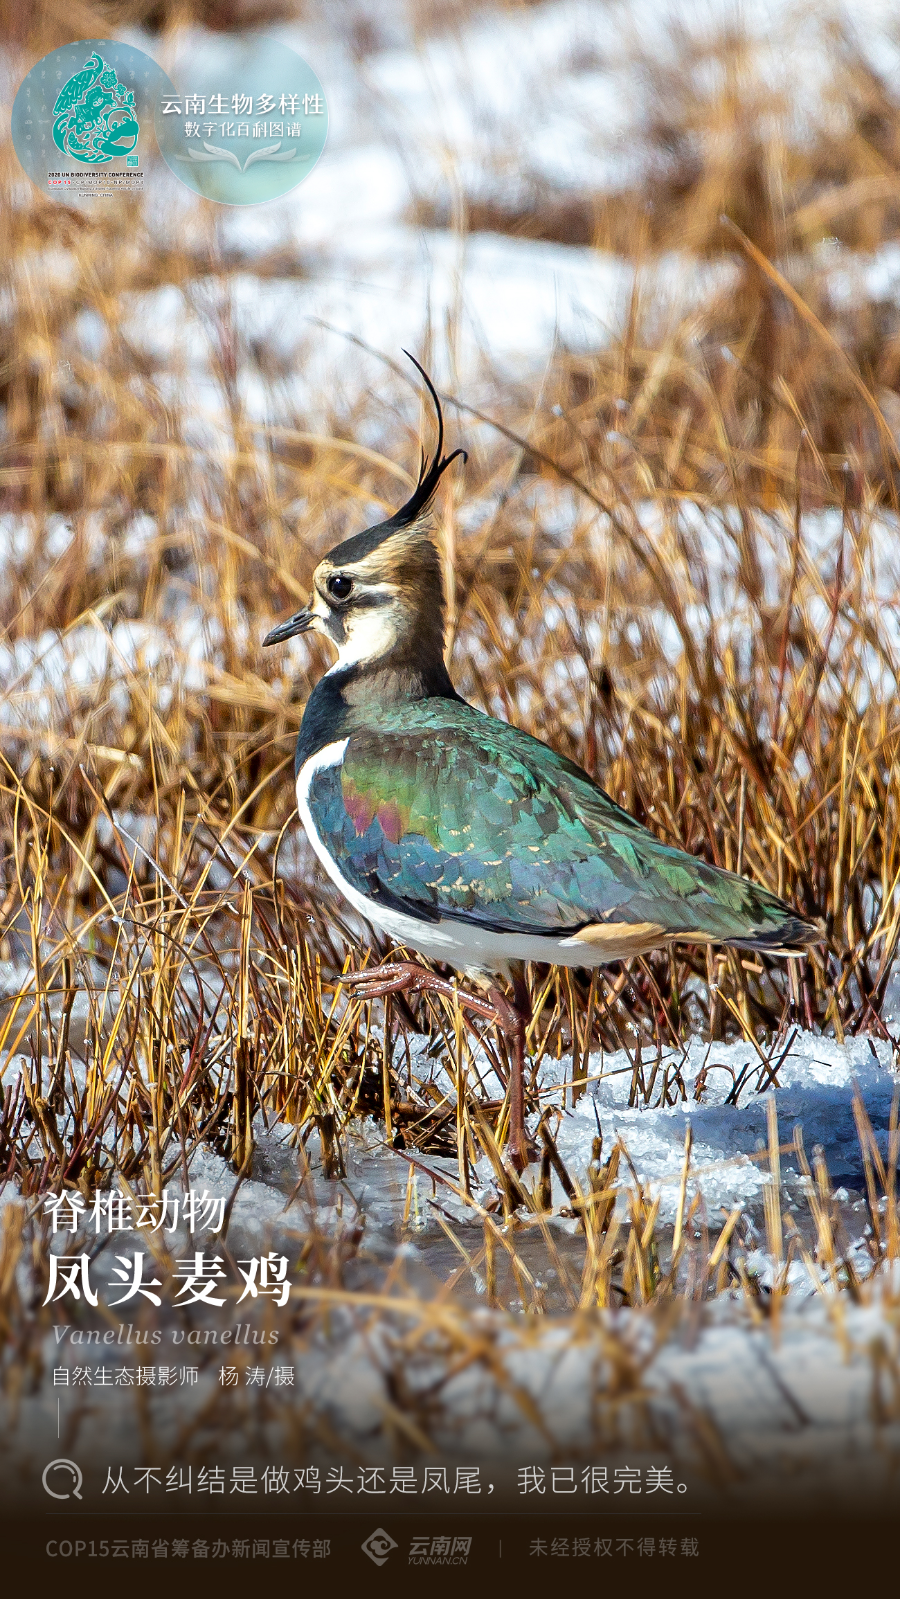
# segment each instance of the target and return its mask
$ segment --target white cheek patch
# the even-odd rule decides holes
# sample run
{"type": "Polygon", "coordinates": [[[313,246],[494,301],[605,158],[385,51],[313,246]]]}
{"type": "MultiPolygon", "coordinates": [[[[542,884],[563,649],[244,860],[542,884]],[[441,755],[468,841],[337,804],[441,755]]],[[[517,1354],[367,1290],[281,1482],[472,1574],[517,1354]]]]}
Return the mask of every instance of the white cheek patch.
{"type": "Polygon", "coordinates": [[[397,622],[393,607],[386,605],[368,608],[355,613],[349,612],[344,615],[345,640],[338,648],[338,659],[329,671],[333,672],[354,665],[379,659],[393,648],[397,640],[397,622]]]}

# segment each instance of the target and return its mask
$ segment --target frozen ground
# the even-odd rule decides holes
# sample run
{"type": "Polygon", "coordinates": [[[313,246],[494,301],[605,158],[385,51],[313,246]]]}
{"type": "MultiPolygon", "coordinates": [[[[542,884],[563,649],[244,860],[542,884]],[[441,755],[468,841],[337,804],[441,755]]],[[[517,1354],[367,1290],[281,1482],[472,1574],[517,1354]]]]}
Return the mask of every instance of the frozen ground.
{"type": "MultiPolygon", "coordinates": [[[[708,1225],[712,1240],[733,1207],[743,1212],[729,1252],[755,1286],[752,1297],[735,1287],[707,1305],[687,1300],[669,1317],[638,1310],[573,1314],[584,1250],[564,1192],[554,1186],[554,1211],[538,1228],[525,1211],[500,1231],[512,1241],[551,1314],[535,1317],[516,1296],[514,1278],[498,1278],[508,1309],[488,1308],[479,1251],[485,1207],[502,1221],[489,1169],[468,1208],[460,1199],[456,1161],[417,1157],[417,1166],[384,1146],[382,1125],[369,1121],[344,1142],[345,1179],[324,1179],[313,1139],[307,1176],[287,1128],[258,1124],[253,1176],[237,1188],[226,1244],[235,1260],[271,1248],[301,1263],[313,1237],[337,1252],[352,1238],[342,1290],[311,1288],[302,1264],[293,1268],[295,1317],[333,1300],[330,1316],[263,1361],[289,1361],[296,1374],[279,1410],[267,1413],[267,1459],[288,1443],[291,1414],[313,1431],[312,1455],[325,1465],[347,1448],[361,1460],[385,1461],[400,1360],[407,1404],[427,1403],[434,1442],[442,1459],[476,1459],[506,1499],[518,1494],[513,1464],[594,1460],[647,1466],[664,1456],[687,1485],[691,1508],[859,1504],[871,1508],[890,1495],[900,1456],[900,1428],[890,1376],[900,1355],[896,1323],[897,1266],[873,1272],[870,1213],[852,1100],[859,1093],[885,1161],[899,1084],[889,1045],[863,1036],[847,1043],[799,1032],[768,1058],[778,1065],[775,1099],[781,1148],[779,1207],[808,1247],[805,1261],[791,1249],[780,1302],[773,1312],[770,1291],[781,1266],[767,1251],[763,1207],[770,1175],[766,1094],[757,1090],[768,1072],[750,1046],[697,1044],[663,1057],[648,1105],[628,1108],[633,1067],[624,1056],[591,1057],[589,1090],[562,1116],[556,1141],[571,1178],[584,1187],[598,1118],[606,1152],[620,1139],[635,1170],[621,1167],[623,1212],[635,1180],[661,1201],[660,1222],[672,1224],[681,1188],[687,1123],[694,1133],[684,1198],[694,1241],[708,1225]],[[861,1286],[854,1300],[819,1266],[808,1192],[793,1146],[799,1128],[808,1155],[825,1154],[840,1220],[840,1253],[861,1286]],[[439,1287],[455,1269],[459,1274],[451,1310],[439,1287]],[[662,1104],[664,1074],[676,1104],[662,1104]],[[611,1409],[606,1401],[618,1384],[625,1389],[611,1409]],[[737,1105],[724,1103],[738,1082],[737,1105]]],[[[64,1420],[84,1460],[111,1450],[130,1466],[141,1446],[120,1405],[112,1436],[104,1419],[104,1394],[63,1392],[52,1386],[51,1371],[82,1367],[84,1353],[46,1338],[41,1390],[10,1411],[4,1469],[33,1470],[64,1420]]],[[[144,1394],[160,1454],[187,1422],[215,1404],[223,1353],[203,1350],[198,1385],[189,1395],[144,1394]]],[[[190,1187],[225,1199],[235,1192],[235,1175],[219,1157],[203,1149],[190,1162],[190,1187]]],[[[53,1252],[68,1255],[90,1244],[98,1273],[123,1244],[115,1237],[98,1256],[89,1230],[76,1237],[62,1228],[52,1237],[53,1252]]],[[[190,1238],[182,1227],[159,1241],[165,1258],[224,1247],[217,1234],[190,1238]]],[[[540,1085],[547,1102],[557,1102],[572,1065],[564,1059],[542,1068],[540,1085]]],[[[229,1422],[233,1448],[251,1448],[255,1412],[247,1408],[229,1422]]],[[[124,1358],[116,1346],[97,1357],[112,1366],[124,1358]]],[[[164,1310],[152,1325],[179,1325],[164,1310]]]]}

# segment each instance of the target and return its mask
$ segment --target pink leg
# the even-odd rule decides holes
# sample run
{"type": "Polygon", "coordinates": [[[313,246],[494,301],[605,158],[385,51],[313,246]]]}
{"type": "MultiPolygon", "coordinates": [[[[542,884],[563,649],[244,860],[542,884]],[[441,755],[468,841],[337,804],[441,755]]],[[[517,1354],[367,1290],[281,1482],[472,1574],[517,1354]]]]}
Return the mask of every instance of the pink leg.
{"type": "Polygon", "coordinates": [[[514,1047],[510,1083],[510,1125],[508,1143],[509,1156],[516,1173],[522,1173],[531,1156],[531,1148],[525,1128],[524,1076],[526,1034],[531,1015],[531,1002],[523,967],[518,962],[513,971],[513,994],[511,1002],[497,990],[492,988],[491,995],[500,1013],[501,1005],[505,1014],[499,1021],[514,1047]]]}
{"type": "Polygon", "coordinates": [[[529,1159],[530,1151],[524,1120],[524,1074],[526,1033],[531,1014],[530,998],[523,968],[518,963],[514,970],[512,1000],[493,985],[485,999],[412,962],[390,962],[363,972],[346,974],[338,980],[342,985],[352,989],[354,997],[366,1001],[397,993],[431,992],[459,1001],[462,1007],[494,1023],[509,1037],[514,1047],[510,1083],[510,1117],[508,1147],[510,1160],[516,1172],[521,1173],[529,1159]]]}

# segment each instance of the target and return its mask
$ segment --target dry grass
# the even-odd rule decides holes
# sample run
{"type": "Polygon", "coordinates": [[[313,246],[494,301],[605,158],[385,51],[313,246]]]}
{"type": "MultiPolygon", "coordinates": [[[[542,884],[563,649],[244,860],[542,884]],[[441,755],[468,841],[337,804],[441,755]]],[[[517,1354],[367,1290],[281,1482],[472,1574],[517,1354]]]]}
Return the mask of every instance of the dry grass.
{"type": "MultiPolygon", "coordinates": [[[[5,149],[1,496],[8,524],[24,531],[8,559],[0,600],[4,648],[20,650],[5,702],[0,785],[0,953],[26,975],[0,1012],[0,1060],[8,1069],[0,1132],[0,1169],[30,1200],[68,1184],[88,1194],[115,1181],[156,1194],[203,1141],[228,1156],[238,1176],[252,1170],[254,1117],[285,1120],[333,1176],[359,1117],[378,1117],[395,1148],[457,1156],[457,1195],[470,1197],[474,1160],[490,1158],[507,1220],[518,1210],[552,1260],[558,1250],[544,1217],[554,1170],[584,1231],[579,1269],[561,1272],[571,1308],[700,1300],[739,1284],[754,1314],[776,1315],[784,1281],[766,1297],[744,1270],[737,1215],[715,1241],[684,1202],[673,1238],[635,1177],[629,1223],[613,1215],[612,1184],[626,1175],[624,1152],[598,1149],[585,1192],[563,1168],[545,1116],[541,1181],[526,1193],[502,1163],[507,1107],[480,1090],[467,1022],[439,1002],[395,1003],[386,1036],[379,1011],[342,999],[333,979],[369,958],[369,941],[292,848],[291,747],[309,689],[326,662],[312,642],[295,679],[258,645],[271,620],[296,604],[322,551],[393,503],[417,455],[418,405],[386,366],[383,387],[316,426],[290,400],[283,357],[245,338],[210,207],[200,243],[161,246],[137,204],[79,214],[23,191],[5,149]],[[197,418],[186,379],[137,345],[130,332],[137,296],[179,285],[203,334],[218,418],[197,418]],[[83,688],[70,670],[45,705],[30,666],[31,642],[105,652],[106,673],[83,688]],[[404,1037],[427,1030],[456,1088],[410,1076],[404,1037]],[[264,384],[277,426],[254,423],[242,399],[245,374],[264,384]],[[148,632],[125,658],[123,623],[148,632]],[[186,633],[201,640],[203,660],[187,657],[186,633]],[[70,519],[71,541],[55,539],[56,517],[70,519]]],[[[635,1104],[685,1092],[660,1066],[662,1048],[694,1033],[759,1041],[762,1061],[775,1061],[791,1023],[891,1036],[881,1011],[900,932],[900,732],[896,712],[896,597],[883,594],[883,513],[895,511],[898,448],[889,420],[900,382],[895,314],[869,304],[834,309],[816,240],[844,218],[847,243],[877,245],[896,229],[900,107],[838,40],[835,72],[856,118],[854,140],[800,154],[772,131],[771,110],[737,94],[738,66],[706,105],[658,85],[661,162],[651,209],[625,195],[594,210],[589,237],[643,258],[677,240],[710,257],[729,251],[735,274],[702,311],[649,345],[639,296],[621,339],[594,354],[558,352],[540,398],[498,382],[490,417],[449,395],[451,424],[471,460],[439,507],[450,582],[453,674],[462,694],[572,754],[665,839],[756,878],[826,924],[829,943],[796,967],[685,948],[586,978],[535,970],[534,1059],[571,1052],[573,1101],[591,1049],[629,1050],[635,1104]],[[689,173],[670,154],[692,150],[689,173]]],[[[778,1133],[771,1127],[768,1251],[785,1266],[804,1251],[832,1283],[860,1297],[822,1163],[809,1172],[810,1232],[784,1221],[778,1198],[778,1133]]],[[[480,1211],[483,1241],[459,1271],[483,1273],[489,1302],[509,1302],[504,1262],[526,1309],[545,1308],[532,1271],[498,1214],[480,1211]]],[[[897,1259],[896,1128],[886,1169],[859,1110],[873,1221],[873,1269],[897,1259]]],[[[0,1330],[25,1336],[12,1265],[29,1238],[12,1212],[0,1270],[0,1330]]],[[[353,1252],[313,1242],[306,1257],[305,1292],[342,1295],[353,1252]]],[[[553,199],[536,198],[529,230],[553,237],[553,199]]],[[[480,1040],[505,1079],[504,1041],[488,1032],[480,1040]]],[[[271,269],[302,276],[303,260],[280,257],[271,269]]],[[[424,1315],[443,1316],[452,1282],[424,1315]]]]}

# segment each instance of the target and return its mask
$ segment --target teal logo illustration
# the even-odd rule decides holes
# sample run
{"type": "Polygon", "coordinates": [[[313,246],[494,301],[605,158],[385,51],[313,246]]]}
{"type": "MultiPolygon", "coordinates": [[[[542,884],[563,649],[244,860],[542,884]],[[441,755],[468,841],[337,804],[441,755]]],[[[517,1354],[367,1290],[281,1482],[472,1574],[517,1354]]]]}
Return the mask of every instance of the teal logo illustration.
{"type": "Polygon", "coordinates": [[[53,140],[60,151],[85,165],[96,166],[104,165],[116,158],[130,155],[136,146],[140,129],[135,107],[135,94],[119,81],[115,68],[96,51],[64,85],[54,105],[53,140]]]}
{"type": "Polygon", "coordinates": [[[73,41],[52,51],[36,62],[19,86],[11,109],[11,131],[14,150],[30,180],[46,195],[72,205],[121,200],[144,192],[144,157],[148,136],[152,147],[155,108],[162,95],[174,90],[169,77],[147,53],[113,38],[92,38],[73,41]]]}

